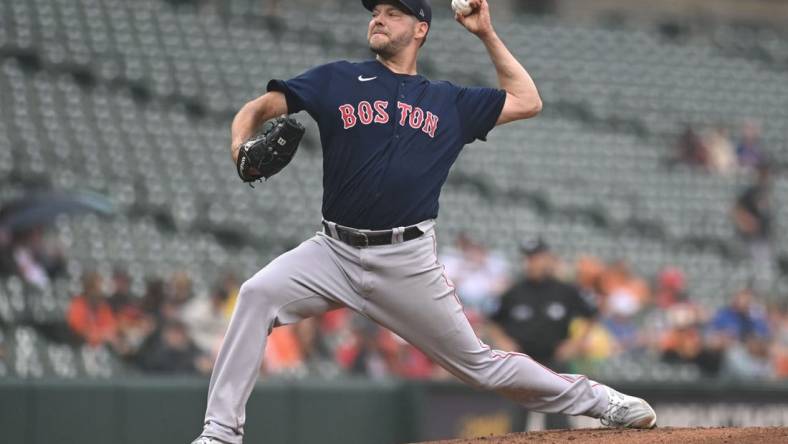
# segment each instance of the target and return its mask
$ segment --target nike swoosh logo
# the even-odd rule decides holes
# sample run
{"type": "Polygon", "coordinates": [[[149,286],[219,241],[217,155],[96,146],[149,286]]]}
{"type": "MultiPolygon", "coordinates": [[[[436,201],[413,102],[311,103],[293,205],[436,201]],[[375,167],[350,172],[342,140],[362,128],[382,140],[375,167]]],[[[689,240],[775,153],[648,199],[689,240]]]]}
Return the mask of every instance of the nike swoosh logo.
{"type": "Polygon", "coordinates": [[[364,78],[363,76],[359,76],[358,79],[361,82],[365,82],[373,80],[377,78],[377,76],[368,78],[364,78]]]}

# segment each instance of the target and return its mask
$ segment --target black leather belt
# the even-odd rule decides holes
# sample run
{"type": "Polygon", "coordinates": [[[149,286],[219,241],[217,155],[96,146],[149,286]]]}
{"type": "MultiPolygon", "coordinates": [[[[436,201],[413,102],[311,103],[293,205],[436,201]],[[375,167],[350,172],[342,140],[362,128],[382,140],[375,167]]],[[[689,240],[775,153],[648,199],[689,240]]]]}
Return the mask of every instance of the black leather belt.
{"type": "MultiPolygon", "coordinates": [[[[326,234],[351,246],[358,248],[372,246],[388,245],[392,244],[392,238],[394,230],[366,231],[361,231],[350,228],[335,225],[337,235],[334,236],[328,224],[324,221],[322,221],[326,234]]],[[[425,234],[417,226],[412,226],[406,228],[403,232],[403,241],[407,241],[415,239],[425,234]]]]}

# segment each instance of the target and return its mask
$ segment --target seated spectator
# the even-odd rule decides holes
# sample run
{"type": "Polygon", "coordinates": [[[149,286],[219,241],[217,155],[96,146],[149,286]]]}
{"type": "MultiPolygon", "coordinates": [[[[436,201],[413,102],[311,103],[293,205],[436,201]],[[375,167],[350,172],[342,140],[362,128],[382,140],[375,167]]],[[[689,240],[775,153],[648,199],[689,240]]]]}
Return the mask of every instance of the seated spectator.
{"type": "Polygon", "coordinates": [[[655,303],[660,308],[667,308],[685,299],[684,294],[686,287],[686,281],[684,273],[679,269],[675,267],[667,267],[660,271],[658,276],[654,293],[655,303]]]}
{"type": "Polygon", "coordinates": [[[602,299],[601,278],[606,268],[604,262],[597,258],[592,256],[585,255],[578,258],[575,265],[575,274],[576,284],[582,293],[597,303],[602,299]]]}
{"type": "MultiPolygon", "coordinates": [[[[697,133],[691,126],[687,125],[676,145],[676,159],[680,162],[688,165],[695,166],[705,167],[707,163],[707,153],[701,137],[697,133]]],[[[675,161],[670,162],[675,164],[675,161]]]]}
{"type": "Polygon", "coordinates": [[[41,289],[49,288],[51,279],[64,272],[65,262],[61,249],[55,244],[49,244],[45,243],[43,228],[33,228],[13,235],[12,255],[17,274],[30,284],[41,289]]]}
{"type": "Polygon", "coordinates": [[[662,360],[669,363],[694,364],[707,376],[718,376],[723,355],[719,348],[710,346],[705,342],[702,330],[702,319],[698,310],[690,304],[674,304],[667,313],[667,329],[662,335],[658,343],[662,360]]]}
{"type": "Polygon", "coordinates": [[[754,168],[761,164],[765,161],[761,138],[761,128],[755,121],[748,121],[743,124],[739,141],[736,147],[736,156],[740,167],[747,168],[754,168]]]}
{"type": "Polygon", "coordinates": [[[178,307],[183,307],[193,296],[193,288],[192,281],[188,274],[182,270],[173,274],[171,277],[168,288],[168,299],[174,303],[178,307]]]}
{"type": "Polygon", "coordinates": [[[240,283],[236,275],[231,272],[226,272],[220,280],[220,283],[218,287],[226,296],[223,310],[226,318],[229,319],[231,318],[237,301],[237,297],[240,289],[240,283]]]}
{"type": "Polygon", "coordinates": [[[133,307],[137,308],[135,298],[131,292],[131,278],[126,271],[121,268],[117,267],[113,270],[110,294],[108,298],[108,302],[114,311],[117,313],[124,311],[128,307],[133,307]]]}
{"type": "Polygon", "coordinates": [[[401,378],[422,380],[443,378],[446,373],[440,367],[436,365],[421,351],[407,342],[399,336],[387,329],[381,329],[378,339],[380,349],[384,355],[390,373],[401,378]]]}
{"type": "Polygon", "coordinates": [[[756,182],[740,193],[733,206],[731,214],[738,235],[747,246],[755,274],[756,284],[765,288],[769,286],[773,278],[774,262],[772,246],[774,231],[773,227],[774,209],[772,194],[772,182],[770,168],[767,164],[761,164],[757,170],[756,182]]]}
{"type": "Polygon", "coordinates": [[[736,166],[736,158],[735,149],[731,141],[728,129],[724,126],[720,126],[710,129],[703,134],[703,145],[705,146],[707,155],[706,166],[710,172],[725,174],[732,172],[736,166]]]}
{"type": "Polygon", "coordinates": [[[296,330],[296,324],[291,324],[274,328],[269,335],[266,344],[262,370],[264,374],[306,374],[304,351],[300,343],[296,330]]]}
{"type": "Polygon", "coordinates": [[[92,346],[98,346],[102,344],[112,342],[117,339],[117,321],[110,305],[106,302],[102,287],[103,283],[101,275],[95,272],[87,272],[83,277],[83,290],[81,294],[73,298],[67,311],[67,323],[71,330],[83,341],[92,346]]]}
{"type": "Polygon", "coordinates": [[[322,317],[311,318],[303,320],[295,325],[295,334],[302,352],[304,364],[309,372],[319,374],[326,372],[336,373],[338,369],[333,361],[333,351],[328,343],[329,339],[324,332],[323,327],[324,325],[322,317]]]}
{"type": "Polygon", "coordinates": [[[726,350],[723,369],[723,374],[728,377],[743,380],[762,380],[773,379],[776,373],[772,363],[769,351],[769,338],[752,331],[742,341],[734,344],[726,350]]]}
{"type": "Polygon", "coordinates": [[[155,329],[155,321],[146,315],[141,306],[142,301],[131,293],[131,279],[127,272],[121,268],[117,268],[113,271],[112,282],[112,290],[108,299],[108,303],[112,307],[117,323],[117,340],[114,345],[114,349],[121,357],[130,358],[135,355],[145,340],[155,329]]]}
{"type": "Polygon", "coordinates": [[[576,318],[570,323],[569,332],[569,341],[579,341],[582,335],[587,335],[583,342],[583,346],[575,359],[572,360],[572,368],[597,363],[603,361],[618,352],[617,345],[614,336],[605,328],[603,324],[584,318],[576,318]]]}
{"type": "Polygon", "coordinates": [[[605,328],[613,337],[616,343],[618,352],[626,352],[640,349],[644,344],[644,338],[641,337],[640,327],[636,320],[636,316],[640,310],[640,306],[634,297],[622,291],[618,291],[608,296],[603,307],[603,314],[601,323],[605,328]]]}
{"type": "Polygon", "coordinates": [[[180,314],[180,318],[187,327],[190,336],[202,352],[215,357],[229,323],[229,317],[225,311],[227,302],[234,288],[228,288],[220,283],[211,293],[209,297],[196,297],[187,302],[180,314]]]}
{"type": "Polygon", "coordinates": [[[375,379],[381,379],[390,375],[385,349],[381,345],[379,338],[383,329],[372,321],[360,315],[354,315],[350,324],[350,340],[344,342],[336,349],[336,359],[340,366],[353,375],[363,375],[375,379]]]}
{"type": "Polygon", "coordinates": [[[193,341],[189,338],[186,328],[182,323],[173,320],[164,324],[156,338],[142,353],[139,357],[141,368],[145,371],[153,373],[202,374],[208,374],[211,369],[211,361],[201,353],[193,341]]]}
{"type": "Polygon", "coordinates": [[[738,342],[743,343],[753,335],[760,337],[769,337],[769,331],[768,322],[764,308],[755,302],[753,292],[746,287],[735,294],[730,304],[718,310],[712,319],[708,327],[708,334],[713,341],[725,347],[733,345],[738,342]]]}
{"type": "Polygon", "coordinates": [[[622,259],[611,264],[601,275],[599,284],[603,297],[607,298],[615,294],[618,299],[631,299],[625,303],[630,304],[634,307],[634,311],[637,311],[650,300],[650,290],[646,281],[632,273],[628,264],[622,259]]]}
{"type": "Polygon", "coordinates": [[[267,373],[279,374],[286,373],[298,375],[304,375],[311,374],[315,375],[336,374],[338,370],[333,354],[323,335],[320,318],[310,318],[291,325],[281,326],[274,329],[270,335],[266,346],[263,371],[267,373]]]}
{"type": "Polygon", "coordinates": [[[157,278],[149,280],[146,284],[146,290],[141,302],[141,308],[145,315],[154,317],[158,319],[160,315],[161,308],[166,298],[166,293],[165,284],[163,280],[157,278]]]}
{"type": "Polygon", "coordinates": [[[508,265],[502,257],[489,251],[486,247],[474,241],[464,234],[460,234],[455,241],[455,249],[451,249],[441,256],[440,262],[444,265],[446,274],[455,286],[464,306],[465,310],[485,314],[489,313],[495,305],[495,299],[509,286],[508,265]]]}

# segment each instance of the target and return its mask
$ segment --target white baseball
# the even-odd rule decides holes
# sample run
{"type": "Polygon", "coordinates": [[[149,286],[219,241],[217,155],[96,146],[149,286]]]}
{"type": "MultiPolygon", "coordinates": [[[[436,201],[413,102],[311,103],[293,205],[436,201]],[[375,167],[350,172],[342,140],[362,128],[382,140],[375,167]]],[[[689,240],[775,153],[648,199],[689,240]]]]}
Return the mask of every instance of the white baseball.
{"type": "Polygon", "coordinates": [[[472,13],[472,8],[470,5],[470,0],[452,0],[452,5],[451,3],[452,8],[455,12],[460,14],[466,16],[472,13]]]}

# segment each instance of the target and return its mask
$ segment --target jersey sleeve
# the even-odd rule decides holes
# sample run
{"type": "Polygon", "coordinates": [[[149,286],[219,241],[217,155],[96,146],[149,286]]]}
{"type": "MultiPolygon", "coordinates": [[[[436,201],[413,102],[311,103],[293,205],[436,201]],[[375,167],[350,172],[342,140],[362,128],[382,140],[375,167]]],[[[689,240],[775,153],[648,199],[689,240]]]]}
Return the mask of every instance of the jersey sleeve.
{"type": "Polygon", "coordinates": [[[499,89],[480,87],[461,87],[458,92],[456,105],[461,125],[463,141],[466,145],[477,139],[485,141],[488,133],[495,125],[503,109],[506,97],[506,91],[499,89]]]}
{"type": "Polygon", "coordinates": [[[305,110],[314,116],[321,107],[323,97],[324,97],[332,78],[333,70],[333,64],[327,64],[312,68],[301,74],[289,80],[272,79],[267,86],[267,92],[276,91],[284,93],[287,103],[288,113],[295,113],[305,110]]]}

